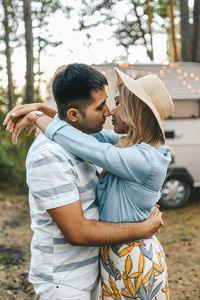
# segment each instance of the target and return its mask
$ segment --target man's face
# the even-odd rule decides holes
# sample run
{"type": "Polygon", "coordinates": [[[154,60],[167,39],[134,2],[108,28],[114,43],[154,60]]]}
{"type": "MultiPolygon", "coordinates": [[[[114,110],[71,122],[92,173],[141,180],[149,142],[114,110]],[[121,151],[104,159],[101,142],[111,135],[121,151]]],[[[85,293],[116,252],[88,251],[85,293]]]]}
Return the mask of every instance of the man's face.
{"type": "Polygon", "coordinates": [[[107,95],[104,87],[100,90],[91,92],[91,97],[94,99],[92,103],[88,105],[86,109],[85,110],[85,114],[84,116],[82,115],[77,125],[77,128],[86,133],[93,133],[101,131],[105,122],[107,116],[110,116],[110,111],[106,103],[107,95]]]}

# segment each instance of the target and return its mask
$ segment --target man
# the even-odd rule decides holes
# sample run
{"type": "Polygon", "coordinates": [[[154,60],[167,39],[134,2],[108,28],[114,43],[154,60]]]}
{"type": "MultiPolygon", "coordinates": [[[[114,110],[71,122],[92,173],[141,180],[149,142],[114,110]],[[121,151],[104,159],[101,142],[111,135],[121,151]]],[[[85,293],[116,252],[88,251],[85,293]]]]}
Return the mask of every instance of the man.
{"type": "MultiPolygon", "coordinates": [[[[98,289],[98,282],[99,278],[98,269],[99,259],[97,246],[121,243],[152,236],[159,228],[161,222],[161,214],[157,211],[146,221],[139,223],[110,223],[98,221],[99,217],[95,190],[98,178],[96,175],[97,171],[95,166],[74,156],[66,151],[57,144],[47,139],[45,135],[40,134],[31,146],[27,158],[27,181],[29,188],[29,196],[32,225],[31,226],[34,233],[31,245],[31,251],[30,280],[41,300],[51,299],[60,300],[64,299],[89,300],[99,300],[98,289]]],[[[84,64],[72,64],[60,71],[55,77],[53,83],[53,93],[58,109],[58,117],[84,132],[89,134],[101,131],[106,118],[110,113],[106,103],[107,96],[105,91],[106,79],[103,75],[94,69],[84,64]]],[[[37,124],[37,119],[41,115],[37,112],[32,112],[15,124],[10,113],[5,122],[11,130],[13,142],[17,143],[17,137],[23,128],[37,124]]],[[[19,107],[13,110],[15,116],[23,115],[32,110],[35,105],[19,107]]],[[[52,116],[52,108],[48,113],[52,116]]],[[[117,138],[114,134],[113,142],[117,138]]],[[[42,105],[41,110],[45,110],[42,105]]]]}

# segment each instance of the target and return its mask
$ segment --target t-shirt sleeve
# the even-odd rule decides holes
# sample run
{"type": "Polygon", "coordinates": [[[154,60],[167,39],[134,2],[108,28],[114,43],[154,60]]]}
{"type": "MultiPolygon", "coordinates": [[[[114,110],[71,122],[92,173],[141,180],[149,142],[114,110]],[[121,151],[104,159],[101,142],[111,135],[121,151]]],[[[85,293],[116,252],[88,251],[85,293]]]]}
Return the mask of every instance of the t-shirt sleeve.
{"type": "Polygon", "coordinates": [[[151,171],[152,166],[151,161],[151,156],[149,152],[145,149],[143,149],[140,145],[136,145],[128,148],[118,148],[111,144],[107,143],[102,143],[97,140],[93,136],[86,134],[64,122],[60,121],[54,121],[46,128],[46,135],[62,146],[63,148],[77,156],[94,164],[120,177],[140,183],[145,181],[145,180],[149,175],[151,171]]]}
{"type": "Polygon", "coordinates": [[[37,205],[44,210],[51,209],[69,204],[79,200],[79,194],[78,189],[76,183],[76,176],[74,172],[73,167],[70,162],[54,145],[52,145],[50,149],[45,149],[45,147],[39,151],[35,151],[31,156],[31,159],[29,159],[29,164],[27,164],[27,183],[29,187],[30,195],[37,200],[37,205]]]}

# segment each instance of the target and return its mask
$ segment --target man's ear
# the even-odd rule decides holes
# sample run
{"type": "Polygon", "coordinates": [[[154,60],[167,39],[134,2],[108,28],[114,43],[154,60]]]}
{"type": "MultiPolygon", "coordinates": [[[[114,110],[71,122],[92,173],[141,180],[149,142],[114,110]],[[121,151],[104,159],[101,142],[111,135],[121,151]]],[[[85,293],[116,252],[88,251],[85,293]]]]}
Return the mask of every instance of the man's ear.
{"type": "Polygon", "coordinates": [[[79,110],[75,108],[70,108],[67,112],[67,116],[70,121],[74,123],[78,121],[81,115],[79,110]]]}

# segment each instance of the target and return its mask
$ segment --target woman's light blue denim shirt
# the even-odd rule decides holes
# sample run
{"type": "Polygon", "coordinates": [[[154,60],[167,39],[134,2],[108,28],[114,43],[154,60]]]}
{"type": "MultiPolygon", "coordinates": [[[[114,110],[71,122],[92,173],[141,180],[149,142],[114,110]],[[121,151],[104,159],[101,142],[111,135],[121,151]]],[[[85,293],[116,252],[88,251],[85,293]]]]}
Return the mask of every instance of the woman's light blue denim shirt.
{"type": "Polygon", "coordinates": [[[161,146],[157,149],[145,143],[137,144],[127,148],[119,148],[115,146],[120,136],[112,131],[103,130],[92,136],[84,133],[78,130],[67,123],[58,119],[56,119],[48,125],[45,133],[47,137],[58,143],[64,148],[75,155],[96,165],[108,171],[107,175],[102,179],[98,181],[97,190],[99,204],[100,220],[112,222],[137,222],[142,221],[148,217],[161,196],[161,189],[166,176],[168,166],[171,160],[170,152],[170,148],[166,146],[161,146]]]}

